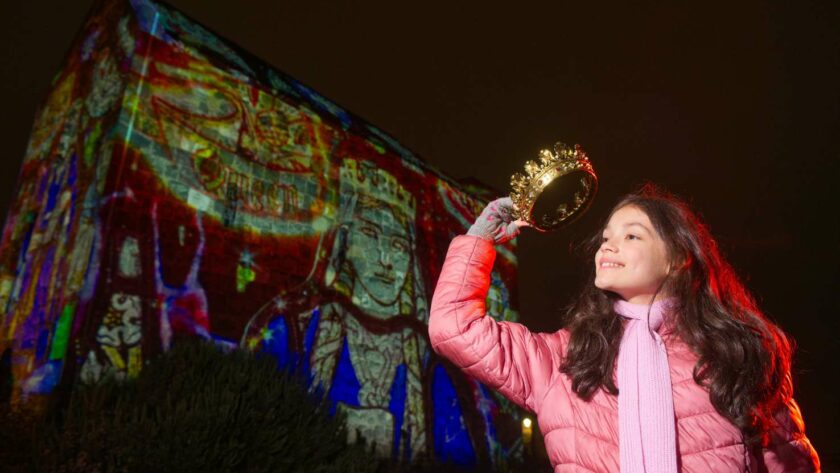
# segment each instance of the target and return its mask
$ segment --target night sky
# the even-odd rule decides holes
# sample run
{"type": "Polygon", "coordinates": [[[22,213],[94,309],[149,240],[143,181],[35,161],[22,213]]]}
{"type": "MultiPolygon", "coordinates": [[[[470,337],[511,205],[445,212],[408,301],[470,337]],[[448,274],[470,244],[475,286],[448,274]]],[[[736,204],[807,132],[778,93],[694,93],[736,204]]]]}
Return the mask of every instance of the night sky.
{"type": "MultiPolygon", "coordinates": [[[[539,234],[527,228],[519,239],[519,304],[523,322],[535,332],[560,329],[558,309],[569,302],[582,282],[584,263],[569,249],[600,226],[616,199],[649,180],[687,199],[707,222],[723,250],[768,315],[793,336],[798,345],[795,367],[796,397],[802,407],[808,434],[822,457],[824,471],[840,471],[837,361],[840,357],[840,270],[840,222],[838,201],[840,145],[840,3],[797,1],[775,6],[750,0],[690,7],[667,1],[657,6],[622,6],[598,2],[548,2],[552,7],[480,2],[326,2],[172,0],[169,4],[394,136],[433,166],[454,178],[473,177],[505,193],[512,173],[557,140],[584,145],[599,175],[601,190],[590,212],[570,229],[553,234],[539,234]]],[[[0,11],[5,26],[0,32],[3,110],[0,128],[4,144],[0,180],[0,200],[5,218],[35,112],[89,8],[92,0],[65,2],[3,1],[0,11]]]]}

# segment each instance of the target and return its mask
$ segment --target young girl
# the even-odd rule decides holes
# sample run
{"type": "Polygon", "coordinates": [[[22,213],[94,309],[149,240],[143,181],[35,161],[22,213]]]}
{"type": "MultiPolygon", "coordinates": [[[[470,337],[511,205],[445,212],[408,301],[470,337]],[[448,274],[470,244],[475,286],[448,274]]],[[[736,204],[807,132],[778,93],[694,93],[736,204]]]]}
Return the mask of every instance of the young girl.
{"type": "Polygon", "coordinates": [[[568,312],[566,327],[554,333],[533,333],[521,324],[495,321],[485,315],[485,301],[495,254],[494,245],[515,237],[524,221],[511,221],[512,202],[507,197],[490,203],[467,233],[452,240],[432,301],[429,328],[432,347],[466,372],[537,415],[554,471],[618,472],[819,472],[819,458],[805,435],[803,419],[792,396],[791,345],[782,330],[765,318],[720,252],[707,229],[683,202],[648,185],[624,198],[610,212],[608,222],[590,244],[594,266],[588,284],[568,312]]]}

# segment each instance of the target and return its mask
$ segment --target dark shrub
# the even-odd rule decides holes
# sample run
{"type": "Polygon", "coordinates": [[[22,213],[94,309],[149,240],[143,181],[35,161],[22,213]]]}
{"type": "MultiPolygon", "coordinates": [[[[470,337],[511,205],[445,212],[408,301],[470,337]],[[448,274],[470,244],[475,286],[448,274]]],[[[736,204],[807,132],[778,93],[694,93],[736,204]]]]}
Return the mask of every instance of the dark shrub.
{"type": "Polygon", "coordinates": [[[78,389],[72,396],[66,410],[48,413],[49,420],[38,438],[34,467],[37,471],[164,472],[232,471],[253,472],[373,472],[377,466],[363,446],[347,446],[343,418],[328,416],[328,405],[307,392],[303,380],[294,375],[278,371],[273,360],[238,351],[225,353],[213,345],[191,341],[181,341],[167,353],[151,361],[136,379],[128,381],[106,380],[96,385],[78,389]]]}

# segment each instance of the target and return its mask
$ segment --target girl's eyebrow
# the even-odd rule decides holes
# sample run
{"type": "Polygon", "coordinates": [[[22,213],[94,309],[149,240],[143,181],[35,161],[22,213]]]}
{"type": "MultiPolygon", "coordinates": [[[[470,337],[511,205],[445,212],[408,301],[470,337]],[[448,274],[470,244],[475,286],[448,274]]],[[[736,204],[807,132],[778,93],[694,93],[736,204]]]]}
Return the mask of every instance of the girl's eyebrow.
{"type": "MultiPolygon", "coordinates": [[[[640,227],[644,230],[649,233],[651,233],[649,228],[643,224],[639,222],[629,222],[622,225],[625,228],[631,226],[636,226],[640,227]]],[[[601,233],[608,231],[610,227],[606,227],[605,226],[601,233]]]]}
{"type": "Polygon", "coordinates": [[[625,227],[634,226],[638,226],[642,228],[644,230],[649,233],[650,231],[648,228],[648,227],[641,223],[637,222],[630,222],[623,225],[625,227]]]}

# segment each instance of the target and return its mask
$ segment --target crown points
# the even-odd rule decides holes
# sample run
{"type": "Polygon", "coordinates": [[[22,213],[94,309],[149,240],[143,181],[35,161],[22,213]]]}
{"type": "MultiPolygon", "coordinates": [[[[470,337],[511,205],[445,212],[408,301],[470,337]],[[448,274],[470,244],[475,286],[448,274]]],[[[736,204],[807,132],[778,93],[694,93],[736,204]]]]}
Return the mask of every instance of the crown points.
{"type": "Polygon", "coordinates": [[[536,162],[529,160],[525,162],[525,169],[530,178],[532,178],[537,175],[540,169],[540,167],[536,162]]]}

